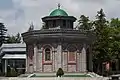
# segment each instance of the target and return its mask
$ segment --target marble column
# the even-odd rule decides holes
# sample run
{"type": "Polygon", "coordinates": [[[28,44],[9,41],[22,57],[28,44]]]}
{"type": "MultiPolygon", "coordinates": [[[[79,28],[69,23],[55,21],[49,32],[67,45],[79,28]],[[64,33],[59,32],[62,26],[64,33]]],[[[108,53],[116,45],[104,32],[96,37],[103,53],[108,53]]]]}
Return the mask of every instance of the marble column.
{"type": "Polygon", "coordinates": [[[62,55],[63,57],[62,61],[63,60],[62,62],[63,64],[63,66],[62,66],[64,71],[67,72],[67,51],[64,51],[62,55]]]}
{"type": "Polygon", "coordinates": [[[58,69],[58,62],[57,64],[58,59],[58,56],[57,49],[54,53],[54,67],[56,72],[58,69]]]}
{"type": "Polygon", "coordinates": [[[79,72],[82,72],[82,51],[79,56],[79,72]]]}
{"type": "Polygon", "coordinates": [[[5,73],[7,73],[7,65],[8,67],[7,63],[8,65],[8,60],[6,58],[5,61],[5,73]]]}
{"type": "Polygon", "coordinates": [[[42,71],[43,67],[42,60],[43,51],[41,50],[44,48],[40,48],[38,51],[37,60],[37,70],[38,72],[42,72],[43,70],[42,71]]]}
{"type": "Polygon", "coordinates": [[[62,60],[61,59],[62,55],[61,57],[62,53],[62,48],[61,44],[58,44],[57,51],[57,57],[56,55],[57,59],[58,68],[62,68],[61,62],[62,60]]]}
{"type": "Polygon", "coordinates": [[[28,52],[30,52],[28,54],[32,56],[32,58],[28,57],[29,65],[28,63],[29,68],[29,72],[32,73],[34,72],[34,54],[33,56],[34,52],[34,46],[32,45],[27,46],[30,47],[28,52]]]}
{"type": "Polygon", "coordinates": [[[81,53],[81,64],[82,72],[85,72],[86,70],[86,51],[84,46],[81,53]]]}
{"type": "Polygon", "coordinates": [[[37,45],[35,43],[34,48],[34,55],[33,59],[34,71],[38,70],[36,69],[37,67],[36,68],[37,64],[37,51],[38,53],[37,49],[37,45]]]}
{"type": "Polygon", "coordinates": [[[52,54],[53,59],[52,57],[53,64],[52,68],[53,66],[53,72],[57,71],[56,70],[55,67],[55,56],[56,50],[55,50],[52,52],[53,56],[52,54]]]}
{"type": "Polygon", "coordinates": [[[77,65],[77,72],[81,71],[80,70],[80,52],[77,51],[77,56],[76,57],[77,63],[76,67],[77,65]]]}

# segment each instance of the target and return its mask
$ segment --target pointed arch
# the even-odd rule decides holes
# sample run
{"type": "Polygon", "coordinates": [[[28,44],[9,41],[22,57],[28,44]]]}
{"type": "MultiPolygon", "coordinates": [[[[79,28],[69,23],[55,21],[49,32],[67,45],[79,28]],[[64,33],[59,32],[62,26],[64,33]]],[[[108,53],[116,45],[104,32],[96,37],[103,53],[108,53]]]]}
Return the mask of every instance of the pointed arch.
{"type": "Polygon", "coordinates": [[[76,54],[77,50],[76,46],[71,44],[72,45],[68,45],[67,49],[68,53],[68,62],[71,63],[76,63],[76,54]]]}
{"type": "Polygon", "coordinates": [[[51,59],[51,52],[50,48],[46,48],[45,51],[45,61],[50,61],[51,59]]]}
{"type": "Polygon", "coordinates": [[[43,46],[43,61],[44,65],[46,63],[52,63],[52,55],[53,47],[51,45],[47,44],[43,46]]]}

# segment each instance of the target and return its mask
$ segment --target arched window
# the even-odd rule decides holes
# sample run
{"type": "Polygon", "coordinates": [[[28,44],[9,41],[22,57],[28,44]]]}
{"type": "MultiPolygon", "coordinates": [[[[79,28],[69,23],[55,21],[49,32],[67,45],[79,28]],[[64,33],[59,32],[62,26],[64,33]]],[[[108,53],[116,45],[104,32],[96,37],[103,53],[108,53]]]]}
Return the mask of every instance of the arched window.
{"type": "Polygon", "coordinates": [[[45,61],[50,61],[51,59],[50,49],[48,48],[46,48],[45,51],[45,61]]]}

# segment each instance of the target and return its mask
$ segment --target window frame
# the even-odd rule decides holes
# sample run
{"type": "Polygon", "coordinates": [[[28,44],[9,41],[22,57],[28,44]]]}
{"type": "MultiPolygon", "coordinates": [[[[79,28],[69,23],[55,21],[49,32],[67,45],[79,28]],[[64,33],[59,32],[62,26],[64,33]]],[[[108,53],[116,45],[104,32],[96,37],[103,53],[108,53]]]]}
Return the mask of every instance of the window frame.
{"type": "Polygon", "coordinates": [[[51,66],[52,62],[52,48],[50,47],[45,47],[43,50],[43,64],[47,64],[45,65],[49,64],[48,65],[50,64],[51,66]],[[45,58],[46,54],[45,51],[47,48],[50,49],[50,60],[47,60],[46,62],[45,58]]]}
{"type": "Polygon", "coordinates": [[[48,48],[46,48],[44,52],[45,52],[45,61],[51,61],[51,50],[48,48]],[[49,58],[47,57],[48,55],[49,53],[49,58]],[[48,50],[47,51],[47,49],[48,49],[48,50]]]}

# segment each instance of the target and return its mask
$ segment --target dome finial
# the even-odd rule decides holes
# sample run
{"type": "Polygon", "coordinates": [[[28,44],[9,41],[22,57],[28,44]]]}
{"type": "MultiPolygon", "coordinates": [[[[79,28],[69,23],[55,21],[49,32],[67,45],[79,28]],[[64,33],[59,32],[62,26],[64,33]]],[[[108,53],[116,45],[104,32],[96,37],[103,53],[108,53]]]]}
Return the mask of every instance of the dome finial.
{"type": "Polygon", "coordinates": [[[60,3],[58,3],[58,9],[60,9],[60,3]]]}

